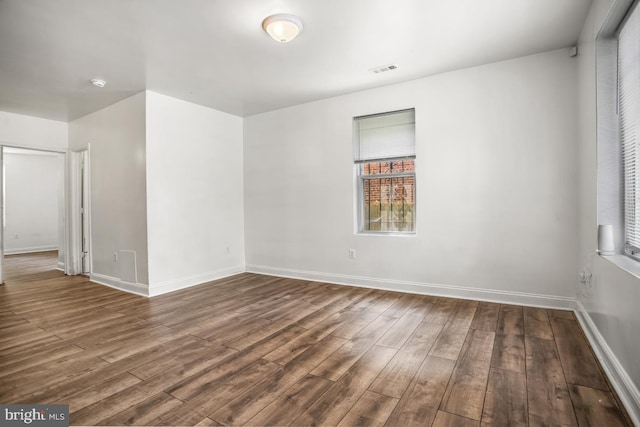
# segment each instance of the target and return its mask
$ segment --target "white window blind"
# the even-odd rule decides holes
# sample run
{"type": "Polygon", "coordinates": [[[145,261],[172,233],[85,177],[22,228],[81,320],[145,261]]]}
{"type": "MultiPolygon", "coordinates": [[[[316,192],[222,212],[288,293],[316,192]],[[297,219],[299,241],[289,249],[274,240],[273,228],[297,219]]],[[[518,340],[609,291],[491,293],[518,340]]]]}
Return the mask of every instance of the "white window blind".
{"type": "Polygon", "coordinates": [[[410,158],[415,156],[415,110],[411,109],[369,116],[354,118],[355,161],[360,162],[380,159],[401,158],[410,158]]]}
{"type": "Polygon", "coordinates": [[[624,211],[625,233],[625,252],[638,257],[640,253],[640,169],[638,157],[640,153],[639,146],[640,128],[640,8],[636,7],[627,18],[619,33],[618,42],[618,100],[620,135],[622,145],[624,180],[624,211]]]}

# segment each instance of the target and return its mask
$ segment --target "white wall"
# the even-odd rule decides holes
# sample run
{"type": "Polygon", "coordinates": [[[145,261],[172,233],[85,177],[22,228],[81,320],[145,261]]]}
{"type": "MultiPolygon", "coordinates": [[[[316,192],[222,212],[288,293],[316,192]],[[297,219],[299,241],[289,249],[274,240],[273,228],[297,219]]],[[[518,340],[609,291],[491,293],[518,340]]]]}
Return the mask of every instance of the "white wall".
{"type": "MultiPolygon", "coordinates": [[[[31,148],[60,151],[66,151],[68,144],[68,123],[6,112],[0,111],[0,144],[16,147],[31,148]]],[[[59,235],[64,239],[64,224],[65,220],[64,216],[65,212],[63,207],[59,215],[59,235]]],[[[64,269],[64,248],[61,246],[59,253],[58,267],[64,269]]],[[[59,195],[61,201],[64,199],[64,194],[59,195]]],[[[59,178],[64,182],[64,177],[59,178]]]]}
{"type": "Polygon", "coordinates": [[[57,155],[52,153],[47,155],[5,152],[3,157],[5,166],[5,242],[4,246],[5,254],[33,252],[58,249],[59,240],[59,196],[58,192],[59,176],[64,171],[59,169],[60,163],[57,155]]]}
{"type": "Polygon", "coordinates": [[[0,143],[8,145],[26,148],[38,148],[43,149],[65,151],[68,145],[68,127],[67,123],[0,111],[0,143]]]}
{"type": "MultiPolygon", "coordinates": [[[[603,137],[607,129],[597,128],[598,118],[596,111],[596,55],[595,38],[615,0],[594,0],[580,38],[578,69],[580,119],[579,124],[580,196],[579,223],[580,251],[580,270],[590,271],[593,275],[590,287],[581,288],[578,295],[581,314],[585,316],[587,324],[596,329],[595,336],[602,341],[594,346],[597,351],[599,345],[605,349],[601,352],[605,357],[605,369],[610,369],[610,376],[619,387],[617,392],[627,404],[627,408],[636,422],[640,424],[640,394],[638,390],[640,383],[640,340],[637,335],[640,330],[640,312],[637,305],[640,300],[640,280],[636,275],[629,273],[614,263],[616,257],[607,259],[593,254],[597,248],[597,237],[598,211],[602,217],[606,212],[606,206],[598,207],[597,187],[598,183],[598,160],[606,153],[597,153],[598,133],[603,137]]],[[[608,223],[611,218],[600,218],[608,223]]]]}
{"type": "Polygon", "coordinates": [[[150,293],[154,294],[215,279],[244,270],[243,179],[243,139],[242,118],[152,92],[147,92],[147,197],[150,293]]]}
{"type": "MultiPolygon", "coordinates": [[[[429,284],[471,287],[460,295],[552,305],[570,305],[575,293],[577,262],[577,188],[576,133],[577,127],[575,75],[576,63],[564,49],[468,69],[252,116],[245,119],[245,165],[246,259],[250,270],[419,291],[429,284]],[[416,237],[354,236],[354,197],[352,136],[352,117],[412,107],[416,108],[417,164],[417,232],[416,237]],[[357,249],[357,260],[348,260],[348,248],[357,249]],[[551,296],[539,298],[532,294],[551,296]]],[[[457,290],[449,287],[443,292],[456,295],[457,290]]],[[[432,286],[426,292],[435,293],[440,289],[432,286]]]]}
{"type": "Polygon", "coordinates": [[[120,251],[132,251],[136,252],[137,270],[137,283],[142,286],[132,289],[144,293],[148,285],[147,240],[145,122],[145,92],[135,95],[96,112],[73,121],[69,123],[69,150],[74,151],[85,149],[90,143],[91,203],[92,244],[91,248],[93,265],[92,278],[108,283],[115,284],[124,276],[120,264],[123,260],[114,261],[114,252],[118,252],[121,258],[124,254],[120,251]]]}

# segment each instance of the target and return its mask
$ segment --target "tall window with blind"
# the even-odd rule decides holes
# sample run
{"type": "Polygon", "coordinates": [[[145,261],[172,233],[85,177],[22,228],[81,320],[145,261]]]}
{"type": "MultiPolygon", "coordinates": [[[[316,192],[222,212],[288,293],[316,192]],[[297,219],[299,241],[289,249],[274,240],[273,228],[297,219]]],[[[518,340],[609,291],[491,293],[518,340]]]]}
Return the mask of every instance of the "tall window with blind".
{"type": "Polygon", "coordinates": [[[625,252],[636,258],[640,258],[640,153],[639,145],[640,141],[640,9],[636,5],[627,16],[619,31],[618,40],[618,104],[619,126],[623,157],[625,246],[625,252]]]}
{"type": "Polygon", "coordinates": [[[358,217],[358,231],[362,233],[383,234],[415,234],[416,193],[415,166],[415,109],[398,111],[354,118],[354,159],[357,177],[358,217]]]}

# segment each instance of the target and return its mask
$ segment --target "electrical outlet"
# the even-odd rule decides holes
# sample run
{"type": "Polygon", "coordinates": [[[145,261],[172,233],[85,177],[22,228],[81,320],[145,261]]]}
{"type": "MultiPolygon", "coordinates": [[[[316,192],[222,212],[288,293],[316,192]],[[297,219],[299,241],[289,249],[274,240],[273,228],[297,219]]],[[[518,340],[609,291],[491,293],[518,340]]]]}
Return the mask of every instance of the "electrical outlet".
{"type": "Polygon", "coordinates": [[[116,263],[118,262],[118,255],[117,251],[114,251],[113,256],[113,262],[116,263]]]}
{"type": "Polygon", "coordinates": [[[355,260],[357,258],[357,254],[355,249],[351,248],[350,250],[349,248],[349,259],[355,260]]]}
{"type": "Polygon", "coordinates": [[[227,254],[231,254],[231,249],[228,245],[225,249],[225,253],[227,254]]]}

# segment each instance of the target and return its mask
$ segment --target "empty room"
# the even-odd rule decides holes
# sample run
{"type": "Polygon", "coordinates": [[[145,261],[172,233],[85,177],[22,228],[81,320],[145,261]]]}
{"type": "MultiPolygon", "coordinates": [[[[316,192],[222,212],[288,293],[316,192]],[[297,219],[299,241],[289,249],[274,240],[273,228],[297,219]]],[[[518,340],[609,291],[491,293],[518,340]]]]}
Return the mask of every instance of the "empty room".
{"type": "Polygon", "coordinates": [[[0,279],[0,426],[124,425],[177,426],[640,426],[640,135],[640,9],[634,0],[320,1],[306,0],[0,0],[0,279]]]}

